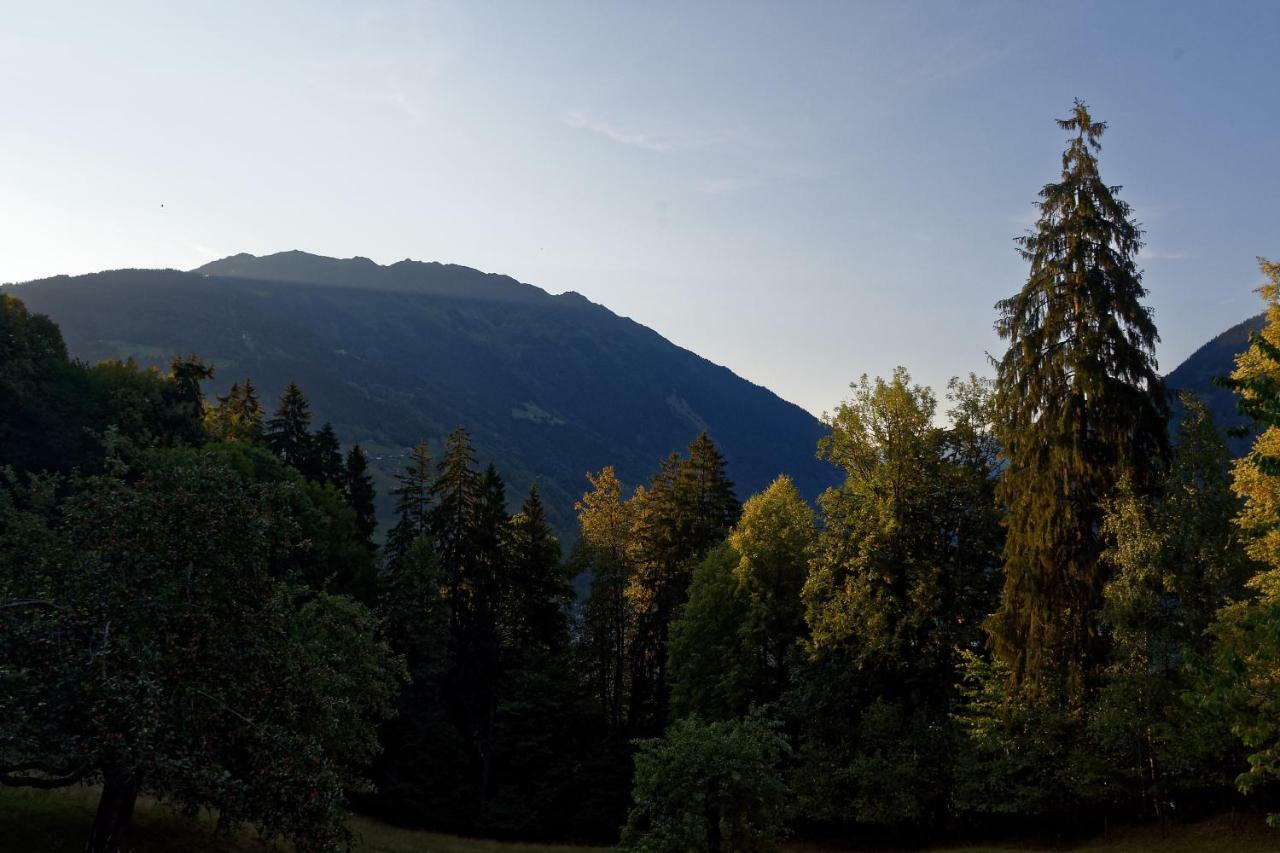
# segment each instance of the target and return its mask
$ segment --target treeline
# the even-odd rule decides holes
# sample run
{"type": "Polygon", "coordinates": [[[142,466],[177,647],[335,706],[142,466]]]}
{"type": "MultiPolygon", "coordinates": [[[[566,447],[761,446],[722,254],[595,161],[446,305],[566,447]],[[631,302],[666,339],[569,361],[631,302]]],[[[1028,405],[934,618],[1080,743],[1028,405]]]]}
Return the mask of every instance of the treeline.
{"type": "Polygon", "coordinates": [[[329,428],[311,434],[300,393],[287,394],[276,416],[265,421],[248,382],[211,407],[200,390],[213,371],[194,357],[176,358],[168,374],[124,361],[87,366],[69,359],[56,326],[8,295],[0,296],[0,748],[0,784],[49,789],[81,783],[101,785],[100,804],[85,848],[93,853],[124,850],[138,794],[151,793],[188,812],[214,807],[222,832],[253,823],[267,838],[292,840],[300,850],[335,850],[347,843],[345,792],[363,786],[368,765],[379,751],[378,723],[391,715],[408,675],[369,604],[377,589],[376,550],[371,540],[370,485],[357,447],[336,465],[329,428]]]}
{"type": "Polygon", "coordinates": [[[408,825],[516,837],[615,839],[629,799],[631,734],[662,732],[667,716],[666,625],[683,600],[683,587],[665,578],[721,541],[739,510],[718,452],[705,436],[664,463],[645,500],[651,539],[649,593],[660,600],[661,618],[644,626],[644,652],[628,647],[626,728],[614,727],[596,702],[596,669],[569,579],[592,563],[585,547],[564,559],[535,486],[512,515],[500,473],[478,466],[465,429],[446,438],[438,462],[421,442],[395,480],[395,522],[377,544],[374,488],[361,447],[343,448],[329,423],[315,430],[305,393],[289,384],[270,415],[249,378],[211,402],[201,390],[214,371],[194,355],[175,359],[167,373],[126,361],[86,365],[70,360],[56,326],[7,294],[0,305],[0,462],[0,621],[7,642],[0,647],[0,784],[42,788],[99,782],[103,794],[88,850],[123,850],[136,796],[146,792],[186,809],[216,808],[224,832],[246,823],[304,849],[329,849],[345,843],[344,802],[408,825]]]}
{"type": "Polygon", "coordinates": [[[996,329],[1008,345],[991,382],[972,377],[950,384],[948,421],[939,425],[935,396],[900,369],[889,379],[862,379],[832,417],[819,454],[843,471],[844,483],[820,496],[816,514],[784,477],[748,501],[724,541],[654,571],[646,489],[626,501],[606,470],[582,503],[582,535],[594,579],[582,633],[601,674],[598,703],[624,739],[651,733],[655,720],[669,720],[666,733],[640,741],[623,848],[642,851],[773,850],[786,831],[913,843],[955,834],[1036,833],[1051,839],[1099,830],[1108,822],[1176,818],[1241,806],[1274,810],[1280,740],[1280,586],[1280,266],[1263,262],[1269,322],[1225,382],[1240,393],[1242,410],[1265,429],[1250,454],[1233,462],[1204,405],[1187,395],[1171,442],[1168,394],[1155,366],[1156,333],[1135,261],[1143,237],[1128,207],[1099,175],[1097,157],[1104,128],[1080,102],[1060,126],[1070,134],[1060,179],[1041,190],[1037,227],[1018,242],[1031,273],[1021,291],[997,305],[996,329]]]}
{"type": "Polygon", "coordinates": [[[1280,733],[1280,265],[1263,263],[1268,322],[1227,381],[1263,430],[1249,456],[1232,461],[1206,409],[1188,396],[1171,442],[1167,393],[1155,367],[1156,330],[1134,260],[1143,238],[1129,208],[1098,174],[1100,124],[1077,102],[1059,180],[1041,190],[1040,221],[1020,244],[1031,271],[1022,290],[997,305],[997,329],[1008,346],[991,379],[953,379],[943,404],[905,371],[856,383],[817,450],[844,478],[810,507],[786,476],[740,504],[719,451],[705,433],[639,485],[621,483],[611,467],[588,474],[575,543],[562,552],[534,488],[512,514],[500,472],[478,464],[465,429],[414,449],[394,484],[395,521],[378,543],[367,458],[325,425],[314,431],[304,392],[290,385],[269,417],[247,379],[211,403],[200,390],[213,371],[193,356],[175,360],[168,374],[118,361],[89,367],[70,360],[55,326],[3,295],[0,310],[0,783],[44,787],[99,781],[104,791],[89,850],[120,850],[140,790],[187,808],[216,807],[224,832],[246,823],[308,851],[342,847],[346,802],[398,823],[505,837],[614,841],[638,851],[768,851],[788,832],[911,842],[964,833],[1079,834],[1107,822],[1173,818],[1241,805],[1273,809],[1280,733]]]}

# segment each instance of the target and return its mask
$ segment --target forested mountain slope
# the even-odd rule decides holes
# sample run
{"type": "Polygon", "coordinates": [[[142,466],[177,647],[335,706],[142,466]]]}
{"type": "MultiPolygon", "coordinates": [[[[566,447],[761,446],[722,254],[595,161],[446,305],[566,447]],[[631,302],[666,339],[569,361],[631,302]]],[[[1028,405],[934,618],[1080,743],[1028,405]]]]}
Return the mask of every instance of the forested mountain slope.
{"type": "Polygon", "coordinates": [[[269,411],[287,382],[296,380],[312,401],[316,424],[330,420],[343,440],[361,442],[374,459],[384,500],[389,481],[416,440],[426,439],[435,451],[451,428],[462,424],[472,431],[482,461],[494,461],[508,479],[513,502],[536,479],[557,528],[571,530],[573,503],[586,486],[584,473],[612,463],[625,483],[640,483],[673,450],[681,449],[704,429],[724,451],[740,496],[751,494],[785,471],[810,498],[835,480],[830,468],[813,455],[824,426],[805,410],[573,292],[555,296],[533,286],[465,267],[408,261],[382,266],[363,258],[340,260],[297,252],[266,256],[236,255],[191,271],[123,270],[4,286],[35,312],[47,314],[60,325],[72,355],[88,361],[130,357],[159,366],[190,350],[216,365],[215,394],[243,377],[252,377],[269,411]]]}
{"type": "MultiPolygon", "coordinates": [[[[1214,379],[1229,376],[1234,369],[1236,356],[1248,348],[1250,335],[1262,329],[1265,315],[1260,314],[1243,321],[1223,332],[1199,348],[1165,378],[1171,392],[1190,391],[1203,400],[1218,427],[1224,430],[1232,428],[1248,426],[1247,420],[1237,412],[1237,397],[1233,392],[1214,383],[1214,379]]],[[[1231,437],[1228,442],[1233,455],[1238,456],[1247,452],[1252,442],[1251,437],[1231,437]]]]}

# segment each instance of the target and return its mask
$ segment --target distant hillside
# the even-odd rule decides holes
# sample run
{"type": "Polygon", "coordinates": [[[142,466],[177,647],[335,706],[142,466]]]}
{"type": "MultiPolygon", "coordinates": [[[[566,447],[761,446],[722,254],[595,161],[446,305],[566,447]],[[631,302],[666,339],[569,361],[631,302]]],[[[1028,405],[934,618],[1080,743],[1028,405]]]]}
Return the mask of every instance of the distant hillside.
{"type": "MultiPolygon", "coordinates": [[[[1264,315],[1259,314],[1232,327],[1202,346],[1165,378],[1171,393],[1191,391],[1204,401],[1218,426],[1223,430],[1250,425],[1237,411],[1237,398],[1232,392],[1214,384],[1214,378],[1229,376],[1234,369],[1234,358],[1248,347],[1250,335],[1262,329],[1264,315]]],[[[1227,439],[1234,456],[1246,453],[1253,441],[1248,436],[1227,439]]]]}
{"type": "Polygon", "coordinates": [[[586,486],[584,473],[612,463],[626,483],[642,482],[664,457],[706,430],[723,450],[743,499],[785,471],[810,498],[836,479],[832,469],[813,455],[824,426],[806,411],[577,294],[551,295],[536,287],[464,267],[406,261],[384,267],[364,258],[341,260],[288,251],[264,257],[236,255],[191,271],[123,270],[4,286],[35,311],[47,314],[60,325],[72,354],[86,360],[133,357],[144,363],[165,364],[177,353],[192,351],[218,365],[214,394],[247,375],[253,379],[271,409],[287,381],[297,380],[312,401],[317,425],[329,419],[345,441],[359,441],[374,455],[383,496],[409,448],[422,437],[437,451],[446,433],[459,423],[470,429],[483,460],[497,462],[514,502],[535,479],[561,532],[573,529],[573,503],[586,486]]]}

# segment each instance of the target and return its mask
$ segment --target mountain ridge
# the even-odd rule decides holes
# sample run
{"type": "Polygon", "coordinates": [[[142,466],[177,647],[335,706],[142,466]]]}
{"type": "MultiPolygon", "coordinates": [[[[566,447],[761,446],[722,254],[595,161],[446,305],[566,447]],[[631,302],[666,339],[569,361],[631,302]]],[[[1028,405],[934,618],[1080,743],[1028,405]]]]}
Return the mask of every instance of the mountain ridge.
{"type": "Polygon", "coordinates": [[[612,464],[629,485],[643,482],[666,454],[683,448],[705,427],[723,450],[742,498],[787,472],[810,499],[836,479],[834,469],[815,458],[815,445],[826,429],[813,415],[762,386],[669,341],[658,332],[571,292],[557,295],[499,274],[433,262],[403,261],[384,266],[365,258],[333,259],[296,251],[263,256],[233,255],[186,272],[174,270],[120,270],[39,280],[3,287],[60,324],[73,355],[86,360],[127,357],[162,366],[174,355],[193,351],[217,365],[213,394],[246,375],[254,379],[269,410],[286,382],[296,380],[312,400],[317,424],[331,420],[345,442],[359,441],[375,453],[383,499],[404,454],[421,437],[437,452],[445,434],[459,423],[471,429],[482,461],[494,461],[510,483],[512,500],[536,480],[562,534],[573,529],[573,502],[586,488],[585,472],[612,464]]]}
{"type": "MultiPolygon", "coordinates": [[[[1224,431],[1245,429],[1246,435],[1228,436],[1227,442],[1233,456],[1240,456],[1249,451],[1255,433],[1249,420],[1238,412],[1235,393],[1214,383],[1216,379],[1228,377],[1235,368],[1235,356],[1247,349],[1251,335],[1261,330],[1265,319],[1265,313],[1259,313],[1240,322],[1220,333],[1199,347],[1164,378],[1172,395],[1182,391],[1190,391],[1200,398],[1212,416],[1217,427],[1224,431]]],[[[1179,414],[1175,398],[1175,420],[1179,414]]]]}

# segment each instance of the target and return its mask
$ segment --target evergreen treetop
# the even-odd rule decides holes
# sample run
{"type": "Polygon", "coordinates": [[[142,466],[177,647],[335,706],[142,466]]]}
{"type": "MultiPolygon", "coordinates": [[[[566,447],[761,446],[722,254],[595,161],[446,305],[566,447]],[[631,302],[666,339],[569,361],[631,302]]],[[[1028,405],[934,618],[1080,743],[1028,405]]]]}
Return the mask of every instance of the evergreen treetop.
{"type": "Polygon", "coordinates": [[[376,494],[372,479],[368,472],[368,458],[358,443],[350,448],[345,460],[342,482],[343,491],[347,501],[355,513],[358,527],[371,547],[377,524],[375,500],[376,494]]]}
{"type": "Polygon", "coordinates": [[[1097,154],[1106,124],[1092,119],[1085,104],[1077,99],[1071,115],[1057,124],[1073,135],[1063,155],[1061,179],[1042,188],[1037,228],[1017,241],[1031,272],[1021,291],[998,303],[997,331],[1009,347],[996,366],[997,433],[1006,463],[999,496],[1008,509],[1005,551],[1006,580],[1001,608],[987,624],[998,656],[1007,663],[1015,681],[1045,694],[1079,694],[1085,674],[1096,665],[1102,648],[1096,618],[1106,577],[1100,561],[1102,503],[1124,476],[1142,493],[1153,487],[1167,454],[1168,404],[1153,352],[1158,336],[1148,308],[1141,302],[1147,294],[1134,261],[1143,235],[1128,206],[1099,176],[1097,154]]]}
{"type": "Polygon", "coordinates": [[[214,437],[223,441],[233,441],[259,445],[264,439],[263,413],[256,389],[247,377],[243,382],[234,383],[225,395],[217,396],[218,404],[206,415],[206,423],[214,437]]]}
{"type": "Polygon", "coordinates": [[[327,422],[312,437],[306,474],[315,481],[324,484],[332,484],[341,488],[343,481],[344,464],[339,440],[331,424],[327,422]]]}
{"type": "Polygon", "coordinates": [[[277,411],[267,423],[265,438],[268,448],[285,463],[302,470],[306,467],[310,453],[311,438],[310,429],[311,418],[310,405],[301,389],[291,381],[283,392],[277,411]]]}
{"type": "Polygon", "coordinates": [[[391,492],[395,499],[396,523],[389,532],[386,544],[386,555],[389,564],[394,565],[406,554],[411,544],[418,538],[429,531],[432,503],[431,492],[434,475],[434,463],[426,442],[421,440],[413,448],[409,462],[401,473],[396,475],[397,486],[391,492]]]}

